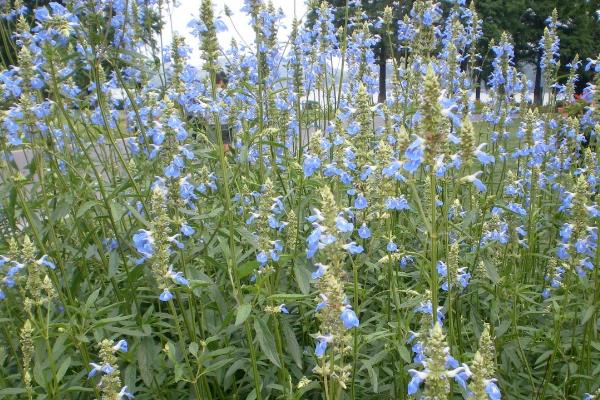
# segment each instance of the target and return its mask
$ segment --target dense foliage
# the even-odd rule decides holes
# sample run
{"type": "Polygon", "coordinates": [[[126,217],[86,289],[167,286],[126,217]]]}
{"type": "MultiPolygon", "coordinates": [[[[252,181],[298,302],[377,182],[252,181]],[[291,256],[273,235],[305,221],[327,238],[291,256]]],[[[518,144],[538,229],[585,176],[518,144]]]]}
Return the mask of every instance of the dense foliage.
{"type": "Polygon", "coordinates": [[[295,19],[288,41],[277,40],[281,14],[260,0],[247,0],[243,9],[255,31],[254,43],[219,45],[217,32],[228,28],[209,0],[201,1],[200,18],[188,25],[200,39],[203,64],[197,68],[190,60],[191,50],[178,35],[162,50],[148,36],[171,5],[159,0],[70,0],[28,10],[19,0],[3,8],[3,27],[12,26],[16,60],[0,72],[1,119],[0,130],[0,397],[14,399],[350,399],[600,399],[600,290],[598,224],[600,93],[590,84],[579,102],[573,96],[581,72],[600,72],[600,62],[593,53],[571,61],[565,84],[558,83],[560,15],[551,12],[536,46],[542,54],[540,67],[550,103],[538,109],[525,101],[531,84],[514,67],[514,45],[504,32],[492,46],[489,101],[475,106],[473,81],[481,71],[482,20],[473,4],[419,0],[403,12],[386,7],[376,29],[402,57],[395,59],[390,91],[384,103],[373,103],[378,86],[375,43],[368,14],[345,13],[342,35],[336,31],[334,9],[322,2],[310,28],[295,19]]]}

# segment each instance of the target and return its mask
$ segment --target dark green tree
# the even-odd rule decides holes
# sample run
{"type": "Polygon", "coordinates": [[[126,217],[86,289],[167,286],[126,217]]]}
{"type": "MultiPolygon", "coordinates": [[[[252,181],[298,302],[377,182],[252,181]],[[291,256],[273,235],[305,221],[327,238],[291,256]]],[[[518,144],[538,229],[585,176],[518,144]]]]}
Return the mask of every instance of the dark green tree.
{"type": "MultiPolygon", "coordinates": [[[[483,21],[484,36],[480,42],[481,53],[486,54],[492,39],[497,40],[503,31],[510,33],[513,39],[515,48],[515,62],[526,62],[536,65],[536,72],[534,94],[536,102],[540,103],[542,98],[542,92],[541,88],[542,76],[540,65],[542,54],[539,43],[547,23],[545,22],[555,8],[558,12],[558,33],[560,40],[560,61],[559,78],[563,79],[566,74],[565,66],[578,54],[581,58],[594,57],[600,52],[600,24],[597,19],[596,10],[600,9],[600,0],[573,0],[568,2],[556,0],[476,0],[476,8],[483,21]]],[[[490,65],[492,53],[485,57],[481,78],[485,79],[490,74],[490,65]]],[[[583,74],[581,84],[589,80],[589,75],[583,74]]]]}
{"type": "MultiPolygon", "coordinates": [[[[366,20],[370,23],[370,30],[373,35],[377,35],[379,39],[373,50],[379,67],[379,90],[378,101],[383,102],[386,98],[386,68],[387,62],[390,58],[398,56],[395,49],[397,49],[397,38],[398,20],[402,18],[408,12],[412,6],[412,1],[380,1],[382,0],[363,1],[360,8],[361,13],[357,12],[359,8],[350,1],[346,0],[331,0],[327,2],[334,10],[335,19],[334,24],[337,28],[347,26],[347,35],[351,35],[354,28],[361,28],[360,24],[355,24],[347,23],[347,19],[356,22],[362,22],[366,20]],[[384,9],[389,6],[392,10],[392,23],[390,27],[391,32],[388,31],[383,23],[384,9]]],[[[320,6],[320,1],[316,1],[311,5],[312,9],[309,14],[308,19],[308,25],[313,24],[316,16],[315,9],[320,6]]]]}

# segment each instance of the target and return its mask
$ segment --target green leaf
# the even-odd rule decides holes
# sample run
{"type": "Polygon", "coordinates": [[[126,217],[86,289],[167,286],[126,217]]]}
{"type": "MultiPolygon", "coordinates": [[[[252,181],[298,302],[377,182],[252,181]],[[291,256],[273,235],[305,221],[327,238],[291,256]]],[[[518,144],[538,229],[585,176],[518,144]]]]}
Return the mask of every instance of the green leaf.
{"type": "Polygon", "coordinates": [[[93,392],[94,390],[93,388],[78,386],[70,386],[64,391],[69,392],[93,392]]]}
{"type": "Polygon", "coordinates": [[[294,276],[296,281],[299,287],[301,292],[305,295],[310,294],[310,280],[311,272],[303,265],[303,263],[298,260],[293,264],[294,276]]]}
{"type": "Polygon", "coordinates": [[[254,327],[256,332],[260,347],[263,352],[267,357],[270,361],[278,367],[282,367],[276,350],[275,341],[273,336],[270,330],[265,322],[261,319],[255,317],[254,323],[254,327]]]}
{"type": "Polygon", "coordinates": [[[226,380],[232,376],[236,371],[246,369],[248,366],[248,360],[244,358],[239,358],[241,359],[236,360],[228,369],[225,375],[226,380]]]}
{"type": "Polygon", "coordinates": [[[61,364],[56,374],[56,382],[60,382],[62,378],[63,378],[71,363],[71,357],[67,357],[61,364]]]}
{"type": "Polygon", "coordinates": [[[200,375],[203,375],[208,374],[214,371],[220,370],[228,364],[232,363],[233,360],[229,358],[226,358],[219,360],[208,366],[200,375]]]}
{"type": "Polygon", "coordinates": [[[290,325],[287,321],[281,321],[280,323],[286,343],[286,351],[289,352],[299,369],[302,369],[302,352],[299,344],[293,330],[290,325]]]}
{"type": "Polygon", "coordinates": [[[76,218],[80,218],[82,216],[91,208],[98,203],[94,200],[90,200],[82,204],[79,208],[76,214],[76,218]]]}
{"type": "Polygon", "coordinates": [[[199,348],[199,347],[198,343],[194,342],[193,342],[189,344],[189,351],[193,356],[197,356],[199,348]]]}
{"type": "Polygon", "coordinates": [[[120,259],[119,255],[115,252],[111,252],[109,257],[108,270],[108,278],[112,278],[113,277],[117,274],[118,270],[119,260],[120,259]]]}
{"type": "MultiPolygon", "coordinates": [[[[0,398],[7,396],[13,396],[17,394],[28,393],[26,392],[28,391],[23,388],[8,388],[4,389],[0,389],[0,398]]],[[[15,398],[13,397],[8,397],[11,398],[15,398]]]]}
{"type": "Polygon", "coordinates": [[[36,362],[33,368],[33,376],[36,383],[41,386],[45,386],[46,384],[46,379],[42,365],[42,363],[38,361],[39,362],[36,362]]]}
{"type": "Polygon", "coordinates": [[[151,370],[151,362],[154,355],[154,351],[153,350],[154,344],[151,338],[143,338],[141,343],[137,350],[137,362],[139,369],[141,377],[145,385],[149,387],[153,382],[153,378],[151,370]]]}
{"type": "Polygon", "coordinates": [[[583,314],[581,324],[586,324],[586,323],[594,314],[596,310],[596,309],[595,305],[592,305],[588,307],[583,314]]]}
{"type": "Polygon", "coordinates": [[[406,348],[405,346],[401,345],[402,346],[398,346],[398,348],[400,356],[405,363],[410,364],[411,362],[411,357],[409,352],[406,348]]]}
{"type": "Polygon", "coordinates": [[[269,297],[270,300],[280,301],[293,300],[297,300],[308,299],[310,295],[298,294],[285,294],[282,293],[278,294],[274,294],[270,296],[269,297]]]}
{"type": "Polygon", "coordinates": [[[5,397],[3,396],[15,395],[19,394],[26,393],[26,389],[22,388],[6,388],[0,390],[0,396],[5,397]]]}
{"type": "Polygon", "coordinates": [[[492,283],[496,284],[500,281],[500,277],[496,268],[492,263],[488,262],[484,262],[484,265],[487,272],[489,278],[492,282],[492,283]]]}
{"type": "Polygon", "coordinates": [[[235,326],[238,326],[245,322],[249,316],[252,308],[250,304],[243,304],[238,307],[238,309],[236,315],[235,326]]]}
{"type": "Polygon", "coordinates": [[[149,334],[144,332],[139,332],[141,331],[126,328],[111,326],[107,326],[106,329],[113,332],[119,333],[126,336],[141,337],[149,336],[149,334]]]}
{"type": "Polygon", "coordinates": [[[243,279],[247,277],[254,271],[258,268],[259,264],[259,262],[255,260],[253,260],[245,263],[239,266],[238,271],[238,275],[239,279],[243,279]]]}
{"type": "Polygon", "coordinates": [[[94,304],[98,297],[101,289],[102,288],[98,288],[90,295],[86,301],[85,306],[85,308],[89,309],[94,304]]]}

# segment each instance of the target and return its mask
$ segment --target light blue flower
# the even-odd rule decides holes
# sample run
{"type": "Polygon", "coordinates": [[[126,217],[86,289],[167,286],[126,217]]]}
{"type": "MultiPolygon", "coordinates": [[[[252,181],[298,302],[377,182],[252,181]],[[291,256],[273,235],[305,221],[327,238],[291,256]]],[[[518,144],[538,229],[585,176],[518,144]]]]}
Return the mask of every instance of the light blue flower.
{"type": "Polygon", "coordinates": [[[261,251],[257,254],[256,259],[261,265],[265,265],[268,261],[268,256],[266,252],[265,251],[261,251]]]}
{"type": "Polygon", "coordinates": [[[334,337],[330,334],[326,334],[328,335],[319,335],[317,338],[317,344],[315,350],[315,355],[319,358],[323,357],[327,348],[328,343],[332,341],[334,337]]]}
{"type": "Polygon", "coordinates": [[[321,165],[321,161],[319,157],[312,155],[306,155],[303,162],[303,169],[305,177],[309,177],[313,175],[320,167],[321,165]]]}
{"type": "Polygon", "coordinates": [[[471,175],[464,177],[463,179],[470,183],[472,183],[476,188],[479,192],[485,192],[487,189],[485,185],[479,178],[480,175],[481,177],[482,171],[479,171],[471,175]]]}
{"type": "Polygon", "coordinates": [[[89,363],[89,364],[92,368],[88,374],[88,379],[93,377],[94,376],[99,372],[106,374],[109,374],[113,372],[114,368],[109,364],[100,365],[95,363],[89,363]]]}
{"type": "Polygon", "coordinates": [[[404,196],[400,196],[398,197],[388,197],[385,202],[386,208],[392,210],[396,210],[400,211],[405,210],[410,210],[410,206],[409,206],[408,202],[404,196]]]}
{"type": "Polygon", "coordinates": [[[487,143],[481,143],[477,148],[474,153],[474,154],[483,166],[494,163],[495,161],[495,157],[491,155],[490,155],[482,150],[486,145],[487,147],[487,143]]]}
{"type": "Polygon", "coordinates": [[[173,298],[173,295],[166,287],[161,294],[160,293],[159,299],[164,302],[167,302],[173,298]]]}
{"type": "Polygon", "coordinates": [[[485,390],[491,400],[500,400],[501,398],[501,393],[497,385],[496,384],[496,379],[491,379],[486,382],[485,390]]]}
{"type": "Polygon", "coordinates": [[[360,194],[358,194],[354,202],[354,208],[358,209],[359,210],[365,209],[368,205],[368,201],[367,200],[361,192],[360,194]]]}
{"type": "Polygon", "coordinates": [[[359,254],[363,252],[364,250],[363,246],[359,245],[358,246],[355,242],[351,242],[349,243],[344,245],[343,248],[351,254],[359,254]]]}
{"type": "Polygon", "coordinates": [[[322,300],[320,303],[318,303],[315,309],[316,313],[317,312],[321,310],[326,307],[328,303],[328,299],[327,296],[321,293],[320,296],[322,300]]]}
{"type": "Polygon", "coordinates": [[[45,266],[53,270],[57,268],[56,267],[55,264],[48,260],[48,255],[43,255],[38,261],[37,259],[37,264],[45,266]]]}
{"type": "Polygon", "coordinates": [[[194,234],[195,232],[195,230],[190,226],[185,223],[184,222],[181,226],[180,231],[184,236],[188,237],[194,234]]]}
{"type": "Polygon", "coordinates": [[[346,329],[350,329],[359,326],[359,322],[358,318],[355,313],[350,307],[351,306],[346,306],[342,312],[340,316],[341,319],[346,329]]]}
{"type": "Polygon", "coordinates": [[[141,229],[137,231],[137,233],[133,235],[133,242],[135,247],[137,251],[145,257],[151,257],[154,252],[154,240],[151,232],[147,230],[141,229]]]}
{"type": "Polygon", "coordinates": [[[124,386],[120,391],[118,394],[118,400],[122,400],[126,397],[130,399],[133,399],[134,397],[132,393],[128,391],[128,387],[126,386],[124,386]]]}
{"type": "Polygon", "coordinates": [[[183,272],[177,272],[172,269],[172,266],[169,266],[166,276],[167,278],[172,280],[176,283],[184,286],[188,286],[189,285],[189,281],[184,277],[183,272]]]}
{"type": "Polygon", "coordinates": [[[469,368],[466,364],[462,364],[462,370],[455,375],[454,379],[464,390],[468,390],[467,384],[467,380],[468,381],[472,375],[472,374],[469,368]]]}
{"type": "Polygon", "coordinates": [[[351,136],[353,136],[357,134],[360,130],[360,125],[358,122],[354,121],[355,122],[350,123],[347,128],[347,133],[351,136]]]}
{"type": "Polygon", "coordinates": [[[313,272],[312,271],[311,278],[314,280],[321,278],[325,273],[328,267],[322,264],[318,263],[314,265],[317,267],[317,270],[313,272]]]}
{"type": "Polygon", "coordinates": [[[386,248],[387,251],[390,252],[396,252],[398,248],[398,246],[391,240],[390,240],[387,245],[386,248]]]}
{"type": "Polygon", "coordinates": [[[368,239],[371,235],[371,232],[367,225],[364,222],[360,229],[359,227],[358,233],[360,238],[364,239],[368,239]]]}
{"type": "Polygon", "coordinates": [[[353,231],[354,229],[354,225],[348,221],[342,216],[338,215],[335,220],[336,226],[336,227],[340,232],[344,233],[348,233],[353,231]]]}
{"type": "Polygon", "coordinates": [[[122,339],[121,338],[113,347],[113,349],[116,351],[127,352],[128,350],[128,344],[126,340],[122,339]]]}
{"type": "Polygon", "coordinates": [[[408,147],[405,152],[405,156],[407,160],[404,162],[403,167],[407,172],[414,173],[418,169],[424,158],[424,142],[422,138],[418,136],[414,135],[414,140],[408,147]]]}
{"type": "Polygon", "coordinates": [[[419,389],[421,384],[425,381],[429,374],[429,372],[427,369],[423,371],[418,371],[411,368],[408,372],[412,377],[408,384],[408,395],[413,395],[417,393],[419,389]]]}

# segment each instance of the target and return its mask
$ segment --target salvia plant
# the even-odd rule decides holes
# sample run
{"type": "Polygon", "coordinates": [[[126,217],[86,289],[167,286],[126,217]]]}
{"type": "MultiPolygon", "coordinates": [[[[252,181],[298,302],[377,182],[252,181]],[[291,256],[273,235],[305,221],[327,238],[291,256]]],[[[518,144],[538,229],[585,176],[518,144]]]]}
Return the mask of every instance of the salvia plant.
{"type": "Polygon", "coordinates": [[[400,4],[392,1],[376,24],[360,11],[358,0],[347,2],[342,28],[335,28],[336,9],[325,2],[311,2],[312,18],[298,15],[282,40],[282,14],[270,1],[245,0],[243,10],[220,9],[210,0],[198,1],[199,17],[187,25],[199,41],[200,63],[182,36],[165,43],[159,33],[174,4],[167,0],[68,0],[40,6],[0,0],[3,54],[0,76],[0,399],[479,399],[600,399],[600,300],[599,191],[600,60],[589,54],[572,60],[567,77],[559,77],[560,15],[550,15],[538,45],[547,105],[535,108],[526,100],[531,84],[515,66],[515,50],[508,32],[494,40],[487,55],[478,54],[483,25],[473,2],[417,0],[398,17],[400,4]],[[389,40],[393,65],[386,101],[374,103],[378,83],[374,45],[389,40]],[[235,12],[245,14],[255,36],[219,44],[218,34],[235,12]],[[578,116],[556,111],[558,103],[574,104],[575,87],[583,68],[597,73],[582,95],[586,106],[578,116]],[[475,94],[485,56],[491,60],[487,101],[476,105],[475,94]]]}

